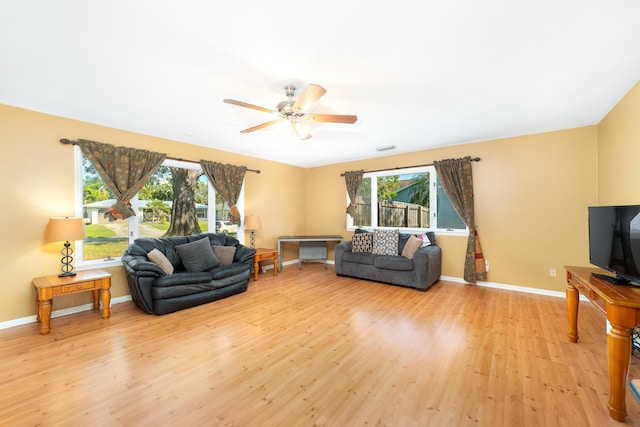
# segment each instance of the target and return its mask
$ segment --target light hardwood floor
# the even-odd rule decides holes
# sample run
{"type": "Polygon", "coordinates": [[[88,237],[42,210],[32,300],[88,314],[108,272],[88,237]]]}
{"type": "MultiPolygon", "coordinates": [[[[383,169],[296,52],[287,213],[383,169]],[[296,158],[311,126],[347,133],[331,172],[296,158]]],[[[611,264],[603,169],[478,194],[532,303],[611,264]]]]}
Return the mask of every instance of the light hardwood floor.
{"type": "MultiPolygon", "coordinates": [[[[426,292],[336,276],[331,266],[326,271],[321,264],[305,264],[300,272],[296,266],[286,267],[276,278],[265,272],[256,283],[251,280],[248,292],[205,305],[163,316],[145,315],[130,302],[114,305],[108,321],[92,311],[52,319],[51,335],[41,336],[35,323],[0,331],[0,426],[464,426],[603,426],[624,425],[609,418],[606,408],[608,389],[604,317],[587,302],[580,302],[579,344],[568,343],[565,299],[439,281],[426,292]]],[[[640,405],[627,393],[628,425],[640,425],[640,405]]],[[[640,377],[640,360],[632,357],[631,377],[640,377]]]]}

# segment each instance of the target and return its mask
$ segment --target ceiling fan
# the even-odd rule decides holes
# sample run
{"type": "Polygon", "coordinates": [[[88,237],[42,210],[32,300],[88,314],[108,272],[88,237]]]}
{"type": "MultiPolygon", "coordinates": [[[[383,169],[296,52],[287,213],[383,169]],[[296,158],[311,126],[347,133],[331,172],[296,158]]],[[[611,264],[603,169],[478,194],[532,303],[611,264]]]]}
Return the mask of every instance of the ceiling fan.
{"type": "Polygon", "coordinates": [[[326,93],[325,89],[318,85],[310,84],[304,91],[296,101],[294,98],[296,87],[293,85],[287,85],[284,87],[287,100],[280,102],[274,110],[231,99],[224,99],[223,102],[264,112],[277,114],[279,118],[242,130],[241,133],[247,133],[262,129],[284,121],[289,121],[292,128],[298,137],[302,140],[310,138],[311,136],[304,122],[324,122],[343,123],[354,124],[357,120],[357,115],[318,114],[312,113],[307,113],[307,110],[322,96],[326,93]]]}

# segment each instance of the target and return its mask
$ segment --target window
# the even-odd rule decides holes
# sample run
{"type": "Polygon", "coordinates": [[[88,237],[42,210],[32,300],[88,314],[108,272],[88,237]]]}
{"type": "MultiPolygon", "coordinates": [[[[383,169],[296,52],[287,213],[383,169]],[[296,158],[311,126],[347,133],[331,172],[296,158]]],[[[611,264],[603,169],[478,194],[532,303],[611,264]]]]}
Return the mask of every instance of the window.
{"type": "MultiPolygon", "coordinates": [[[[76,145],[76,196],[77,204],[76,215],[84,218],[86,230],[85,241],[77,241],[75,250],[76,265],[82,264],[94,266],[112,262],[117,265],[124,249],[138,237],[161,237],[169,229],[171,216],[174,209],[174,192],[172,182],[177,178],[188,184],[180,187],[188,189],[182,194],[195,203],[196,220],[202,232],[216,232],[216,220],[225,220],[230,207],[214,190],[198,163],[173,160],[166,160],[151,176],[144,186],[130,202],[137,216],[122,220],[110,221],[103,215],[114,202],[114,197],[106,186],[89,161],[85,157],[76,145]],[[216,201],[211,210],[209,200],[216,201]]],[[[237,238],[238,230],[227,229],[228,233],[237,238]]],[[[242,213],[243,190],[238,203],[238,207],[242,213]]]]}
{"type": "Polygon", "coordinates": [[[433,166],[422,167],[365,173],[360,188],[356,201],[357,205],[355,218],[347,214],[348,226],[353,227],[389,227],[412,230],[422,230],[427,229],[441,231],[466,231],[467,227],[456,212],[440,184],[433,166]]]}

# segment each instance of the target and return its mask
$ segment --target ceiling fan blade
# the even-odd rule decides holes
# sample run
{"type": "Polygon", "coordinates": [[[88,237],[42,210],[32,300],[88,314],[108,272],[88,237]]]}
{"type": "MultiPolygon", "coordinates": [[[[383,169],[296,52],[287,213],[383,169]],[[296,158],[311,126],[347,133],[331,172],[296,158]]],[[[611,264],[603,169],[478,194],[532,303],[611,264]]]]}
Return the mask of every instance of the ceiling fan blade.
{"type": "Polygon", "coordinates": [[[278,123],[282,121],[283,120],[273,120],[246,129],[239,131],[242,133],[247,133],[255,131],[278,123]]]}
{"type": "Polygon", "coordinates": [[[304,117],[305,120],[320,122],[346,123],[351,124],[355,123],[357,120],[357,115],[347,115],[325,114],[316,114],[310,113],[312,114],[305,114],[304,117]]]}
{"type": "Polygon", "coordinates": [[[277,113],[274,110],[263,107],[258,106],[235,100],[231,99],[224,99],[223,102],[243,107],[257,110],[269,113],[277,113]]]}
{"type": "Polygon", "coordinates": [[[304,112],[321,97],[327,92],[323,87],[314,84],[310,84],[295,102],[291,109],[294,111],[300,111],[304,112]]]}
{"type": "Polygon", "coordinates": [[[291,122],[291,126],[293,130],[300,140],[305,140],[311,138],[311,135],[307,128],[303,123],[299,122],[291,122]]]}

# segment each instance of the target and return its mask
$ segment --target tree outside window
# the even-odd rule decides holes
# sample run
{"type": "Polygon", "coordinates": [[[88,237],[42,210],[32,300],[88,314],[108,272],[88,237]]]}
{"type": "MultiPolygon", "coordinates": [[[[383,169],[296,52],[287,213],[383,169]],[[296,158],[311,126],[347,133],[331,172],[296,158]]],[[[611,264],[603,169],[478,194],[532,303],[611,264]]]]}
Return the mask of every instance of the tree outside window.
{"type": "Polygon", "coordinates": [[[110,221],[104,216],[104,212],[113,204],[113,196],[88,160],[79,152],[81,160],[82,191],[81,210],[86,226],[86,238],[76,249],[77,263],[107,260],[119,258],[128,244],[138,237],[159,237],[188,235],[216,231],[214,226],[209,227],[210,221],[213,225],[216,219],[224,219],[229,211],[229,207],[209,184],[208,179],[197,163],[167,160],[156,170],[131,202],[137,216],[122,220],[110,221]],[[215,207],[209,208],[209,198],[216,199],[215,207]]]}

